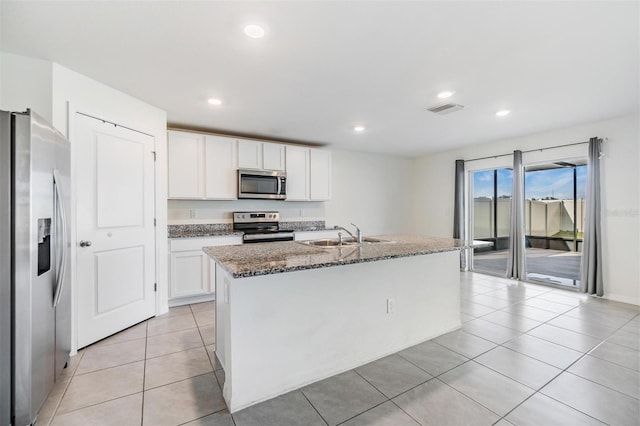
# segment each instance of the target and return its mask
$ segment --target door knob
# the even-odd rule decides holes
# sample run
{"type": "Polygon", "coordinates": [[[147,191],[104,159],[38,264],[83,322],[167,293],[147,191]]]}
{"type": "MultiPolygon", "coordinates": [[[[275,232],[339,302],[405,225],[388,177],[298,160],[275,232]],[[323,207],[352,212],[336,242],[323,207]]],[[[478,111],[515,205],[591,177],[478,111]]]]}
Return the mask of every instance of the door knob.
{"type": "Polygon", "coordinates": [[[92,244],[92,242],[87,240],[81,240],[79,244],[81,248],[82,247],[90,247],[92,244]]]}

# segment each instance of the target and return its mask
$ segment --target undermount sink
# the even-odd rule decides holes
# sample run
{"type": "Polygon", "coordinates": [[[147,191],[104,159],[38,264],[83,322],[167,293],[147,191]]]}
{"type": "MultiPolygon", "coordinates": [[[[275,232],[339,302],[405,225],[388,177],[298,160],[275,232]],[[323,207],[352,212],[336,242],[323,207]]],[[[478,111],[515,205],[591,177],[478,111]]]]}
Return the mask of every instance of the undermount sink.
{"type": "Polygon", "coordinates": [[[334,247],[342,245],[345,243],[341,244],[338,240],[322,239],[324,240],[319,240],[303,241],[299,243],[310,245],[324,247],[334,247]]]}
{"type": "Polygon", "coordinates": [[[344,239],[342,243],[336,239],[325,239],[305,241],[298,241],[302,244],[320,247],[330,248],[335,247],[354,246],[371,244],[378,243],[390,243],[393,241],[383,240],[369,237],[365,237],[362,239],[362,243],[357,242],[354,238],[350,238],[344,239]]]}
{"type": "MultiPolygon", "coordinates": [[[[387,240],[382,240],[370,237],[363,237],[362,240],[362,244],[375,243],[387,243],[392,242],[387,240]]],[[[352,238],[349,238],[345,240],[347,241],[345,242],[358,244],[356,240],[352,238]]]]}

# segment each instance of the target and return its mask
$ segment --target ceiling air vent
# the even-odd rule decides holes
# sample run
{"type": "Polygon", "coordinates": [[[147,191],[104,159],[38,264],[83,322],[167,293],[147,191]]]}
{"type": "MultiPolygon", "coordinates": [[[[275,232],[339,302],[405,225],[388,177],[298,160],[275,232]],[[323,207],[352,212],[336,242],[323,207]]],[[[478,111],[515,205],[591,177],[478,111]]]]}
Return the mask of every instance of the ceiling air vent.
{"type": "Polygon", "coordinates": [[[464,106],[458,104],[452,103],[447,103],[443,104],[438,104],[428,108],[428,111],[438,114],[443,115],[449,114],[460,110],[464,108],[464,106]]]}

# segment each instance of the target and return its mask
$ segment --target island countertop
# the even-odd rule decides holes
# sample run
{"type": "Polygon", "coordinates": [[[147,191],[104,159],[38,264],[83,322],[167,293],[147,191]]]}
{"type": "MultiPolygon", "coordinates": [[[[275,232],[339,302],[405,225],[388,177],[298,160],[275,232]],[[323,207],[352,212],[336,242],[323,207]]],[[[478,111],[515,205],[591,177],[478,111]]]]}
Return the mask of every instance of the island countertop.
{"type": "Polygon", "coordinates": [[[470,242],[449,238],[439,238],[409,235],[383,235],[374,237],[387,242],[326,248],[308,245],[296,241],[247,244],[232,246],[208,247],[202,249],[223,268],[235,278],[242,278],[310,269],[314,269],[404,257],[415,256],[458,250],[468,247],[483,245],[484,242],[470,242]]]}

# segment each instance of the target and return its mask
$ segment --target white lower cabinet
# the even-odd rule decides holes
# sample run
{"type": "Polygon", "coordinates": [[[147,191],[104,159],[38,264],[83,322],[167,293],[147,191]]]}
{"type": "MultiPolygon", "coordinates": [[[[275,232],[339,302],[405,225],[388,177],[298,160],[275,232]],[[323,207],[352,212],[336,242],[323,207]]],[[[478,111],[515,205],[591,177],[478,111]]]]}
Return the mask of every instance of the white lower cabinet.
{"type": "Polygon", "coordinates": [[[169,306],[175,306],[215,299],[215,263],[202,251],[202,247],[242,244],[242,237],[238,235],[226,236],[195,238],[173,239],[169,241],[170,264],[169,306]]]}

